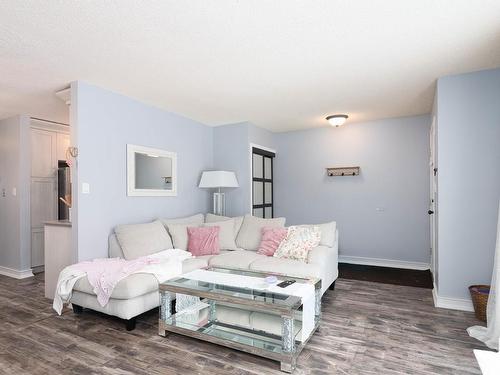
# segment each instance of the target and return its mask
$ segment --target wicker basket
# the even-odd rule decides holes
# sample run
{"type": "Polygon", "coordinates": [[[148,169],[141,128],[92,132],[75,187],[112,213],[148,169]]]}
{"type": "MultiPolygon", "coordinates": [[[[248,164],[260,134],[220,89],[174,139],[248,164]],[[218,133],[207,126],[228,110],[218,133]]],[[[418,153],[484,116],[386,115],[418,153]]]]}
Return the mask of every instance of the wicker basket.
{"type": "Polygon", "coordinates": [[[487,318],[486,316],[487,304],[490,289],[490,285],[473,285],[469,287],[469,291],[471,296],[476,317],[481,321],[486,322],[487,318]]]}

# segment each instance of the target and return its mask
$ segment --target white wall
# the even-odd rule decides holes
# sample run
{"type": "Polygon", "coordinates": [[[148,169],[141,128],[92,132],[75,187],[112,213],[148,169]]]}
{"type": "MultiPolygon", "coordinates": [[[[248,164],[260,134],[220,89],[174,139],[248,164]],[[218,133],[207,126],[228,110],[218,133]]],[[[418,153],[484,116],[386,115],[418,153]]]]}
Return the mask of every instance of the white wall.
{"type": "Polygon", "coordinates": [[[5,119],[0,121],[0,266],[13,270],[13,274],[18,276],[30,270],[31,263],[30,218],[29,206],[30,170],[30,119],[23,115],[5,119]],[[13,189],[17,191],[13,195],[13,189]],[[5,190],[5,196],[2,195],[5,190]]]}
{"type": "Polygon", "coordinates": [[[252,194],[251,185],[251,164],[250,145],[255,144],[265,147],[274,149],[274,137],[277,135],[273,133],[247,122],[227,125],[214,128],[214,169],[233,171],[236,173],[240,187],[233,189],[225,189],[226,199],[226,214],[230,216],[235,216],[249,214],[251,211],[251,198],[252,194]]]}
{"type": "Polygon", "coordinates": [[[107,239],[114,226],[119,224],[143,222],[160,217],[174,217],[185,216],[209,210],[209,192],[198,187],[201,171],[210,169],[213,164],[213,137],[212,128],[186,118],[145,104],[132,99],[80,81],[72,84],[71,113],[72,144],[78,144],[79,153],[74,181],[74,199],[76,211],[73,211],[73,240],[76,247],[78,260],[86,260],[98,257],[106,257],[108,253],[107,239]],[[178,175],[177,187],[179,194],[175,197],[128,197],[126,181],[126,144],[132,144],[156,148],[177,153],[178,175]],[[90,183],[90,194],[83,194],[81,190],[82,183],[90,183]]]}
{"type": "Polygon", "coordinates": [[[276,134],[274,139],[278,153],[275,162],[275,215],[287,217],[287,224],[318,223],[336,220],[340,233],[340,254],[344,256],[385,259],[428,264],[430,259],[429,220],[427,212],[429,201],[429,179],[428,170],[430,117],[425,115],[349,124],[338,128],[327,127],[316,129],[276,134]],[[335,166],[361,166],[361,175],[353,177],[328,177],[325,168],[335,166]]]}
{"type": "Polygon", "coordinates": [[[474,284],[489,284],[491,279],[500,193],[500,69],[444,77],[438,80],[436,108],[438,151],[438,269],[439,279],[437,287],[439,296],[470,300],[467,286],[474,284]]]}

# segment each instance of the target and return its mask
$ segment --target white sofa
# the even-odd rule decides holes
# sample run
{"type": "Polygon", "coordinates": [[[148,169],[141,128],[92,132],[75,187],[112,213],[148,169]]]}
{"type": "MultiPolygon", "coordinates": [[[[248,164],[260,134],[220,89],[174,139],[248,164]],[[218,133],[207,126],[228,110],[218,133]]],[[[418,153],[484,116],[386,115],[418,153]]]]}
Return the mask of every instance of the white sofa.
{"type": "MultiPolygon", "coordinates": [[[[202,256],[186,259],[183,263],[183,273],[211,266],[268,272],[300,277],[319,277],[322,281],[322,294],[329,288],[333,289],[338,275],[338,233],[334,222],[321,225],[322,236],[329,237],[309,253],[307,263],[295,260],[271,257],[259,254],[255,251],[241,248],[237,250],[221,250],[220,254],[202,256]],[[334,233],[325,233],[331,229],[334,233]]],[[[82,278],[75,284],[71,300],[75,313],[81,313],[83,308],[87,308],[124,319],[128,330],[135,328],[135,317],[160,305],[157,279],[152,274],[142,274],[138,273],[129,276],[118,283],[115,288],[107,305],[101,308],[91,286],[86,278],[82,278]]],[[[251,232],[240,229],[248,222],[257,220],[250,216],[237,218],[244,222],[235,230],[236,243],[260,242],[260,238],[241,238],[250,233],[260,233],[260,228],[251,232]]],[[[124,253],[115,233],[109,235],[109,257],[127,258],[124,253]]],[[[172,223],[179,222],[189,224],[191,217],[181,219],[166,221],[172,223]]],[[[217,217],[211,215],[213,221],[217,217]]]]}

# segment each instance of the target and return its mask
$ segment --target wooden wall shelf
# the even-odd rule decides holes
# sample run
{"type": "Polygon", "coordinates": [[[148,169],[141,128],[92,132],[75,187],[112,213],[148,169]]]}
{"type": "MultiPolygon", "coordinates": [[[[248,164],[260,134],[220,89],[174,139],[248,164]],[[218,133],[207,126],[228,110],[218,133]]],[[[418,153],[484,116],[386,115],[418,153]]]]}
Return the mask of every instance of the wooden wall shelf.
{"type": "Polygon", "coordinates": [[[336,176],[355,176],[359,175],[360,171],[360,167],[359,166],[356,166],[352,167],[332,167],[326,168],[327,172],[327,175],[331,177],[336,176]]]}

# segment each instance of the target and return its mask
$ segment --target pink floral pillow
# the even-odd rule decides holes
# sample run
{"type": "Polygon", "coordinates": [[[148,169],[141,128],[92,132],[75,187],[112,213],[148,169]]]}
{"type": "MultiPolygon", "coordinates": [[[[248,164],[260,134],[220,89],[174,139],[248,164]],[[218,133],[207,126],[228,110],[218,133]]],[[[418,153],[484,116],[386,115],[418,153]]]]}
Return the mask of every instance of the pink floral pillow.
{"type": "Polygon", "coordinates": [[[278,249],[274,252],[273,256],[279,258],[283,258],[297,260],[308,263],[307,262],[309,251],[320,244],[321,234],[319,227],[315,226],[311,227],[289,226],[286,239],[282,241],[278,249]]]}
{"type": "Polygon", "coordinates": [[[263,227],[261,231],[262,235],[260,245],[257,253],[268,256],[273,256],[275,252],[281,243],[287,236],[287,228],[273,227],[263,227]]]}
{"type": "Polygon", "coordinates": [[[219,233],[220,227],[216,226],[212,226],[208,227],[187,227],[188,237],[188,251],[192,253],[194,256],[209,255],[215,255],[220,253],[219,238],[219,233]]]}

